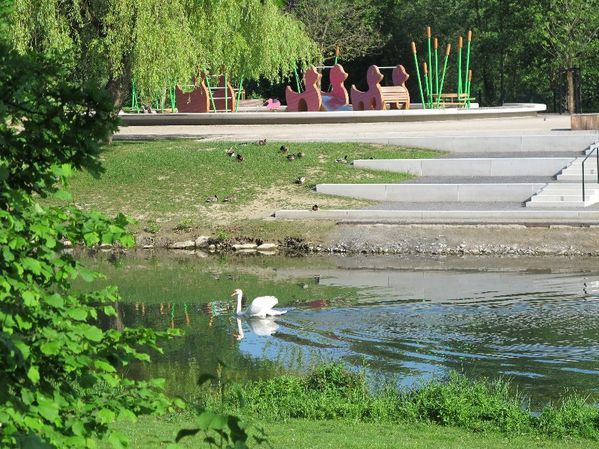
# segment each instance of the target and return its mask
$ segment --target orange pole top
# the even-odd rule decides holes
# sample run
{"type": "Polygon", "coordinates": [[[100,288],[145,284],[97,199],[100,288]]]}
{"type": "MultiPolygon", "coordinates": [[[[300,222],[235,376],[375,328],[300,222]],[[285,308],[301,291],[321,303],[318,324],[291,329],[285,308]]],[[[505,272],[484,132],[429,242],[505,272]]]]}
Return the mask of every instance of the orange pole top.
{"type": "Polygon", "coordinates": [[[450,54],[451,49],[451,45],[452,44],[448,43],[446,49],[446,56],[449,56],[450,54]]]}
{"type": "Polygon", "coordinates": [[[458,47],[461,48],[463,47],[463,40],[462,36],[459,36],[458,39],[458,47]]]}
{"type": "Polygon", "coordinates": [[[437,49],[438,49],[438,39],[436,36],[434,39],[434,48],[437,49]]]}
{"type": "Polygon", "coordinates": [[[472,32],[473,31],[469,30],[467,36],[468,41],[471,41],[472,39],[472,32]]]}
{"type": "Polygon", "coordinates": [[[429,26],[427,26],[427,37],[430,38],[431,38],[431,27],[429,26]]]}
{"type": "Polygon", "coordinates": [[[425,75],[428,74],[427,64],[425,61],[423,65],[424,73],[425,75]]]}
{"type": "Polygon", "coordinates": [[[415,42],[413,42],[411,43],[412,51],[415,55],[417,53],[416,46],[415,42]]]}

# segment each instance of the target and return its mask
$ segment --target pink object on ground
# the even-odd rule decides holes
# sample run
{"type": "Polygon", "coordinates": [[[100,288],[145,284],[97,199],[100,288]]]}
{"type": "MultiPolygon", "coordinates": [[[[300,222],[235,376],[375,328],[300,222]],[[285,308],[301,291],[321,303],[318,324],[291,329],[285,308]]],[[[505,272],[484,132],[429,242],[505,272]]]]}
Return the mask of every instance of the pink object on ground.
{"type": "Polygon", "coordinates": [[[280,101],[276,99],[274,100],[271,98],[269,98],[266,103],[267,109],[271,110],[275,110],[280,109],[281,105],[280,101]]]}

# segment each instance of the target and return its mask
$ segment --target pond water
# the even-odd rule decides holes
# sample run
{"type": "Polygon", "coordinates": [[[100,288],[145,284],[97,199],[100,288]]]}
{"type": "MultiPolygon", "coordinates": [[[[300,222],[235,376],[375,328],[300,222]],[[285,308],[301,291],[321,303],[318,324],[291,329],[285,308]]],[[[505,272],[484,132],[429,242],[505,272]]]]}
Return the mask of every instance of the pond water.
{"type": "Polygon", "coordinates": [[[537,406],[560,397],[566,389],[599,398],[599,265],[595,269],[594,262],[566,259],[419,259],[352,257],[242,257],[152,256],[127,256],[112,263],[100,257],[85,261],[106,274],[108,282],[119,286],[123,301],[118,305],[119,317],[114,326],[144,325],[158,329],[177,327],[183,329],[184,335],[166,343],[163,356],[154,356],[151,366],[135,368],[134,376],[165,376],[170,392],[185,395],[192,392],[198,375],[214,371],[220,358],[230,367],[231,376],[243,379],[271,376],[282,372],[303,371],[322,361],[342,361],[351,367],[364,368],[373,384],[390,381],[406,387],[445,376],[453,369],[471,378],[504,376],[510,378],[537,406]],[[235,288],[242,288],[249,299],[262,295],[275,295],[288,314],[268,320],[234,318],[234,299],[229,296],[235,288]]]}

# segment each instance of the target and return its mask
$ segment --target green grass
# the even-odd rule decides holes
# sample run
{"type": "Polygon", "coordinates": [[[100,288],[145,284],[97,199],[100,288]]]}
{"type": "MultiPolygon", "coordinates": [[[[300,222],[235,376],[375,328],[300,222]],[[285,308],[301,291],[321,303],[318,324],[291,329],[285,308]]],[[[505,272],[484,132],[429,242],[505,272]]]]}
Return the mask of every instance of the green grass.
{"type": "Polygon", "coordinates": [[[109,214],[123,212],[139,221],[138,229],[154,234],[166,231],[190,231],[196,229],[216,230],[225,227],[238,227],[237,231],[268,232],[261,223],[277,208],[308,208],[317,202],[323,207],[359,207],[370,203],[346,198],[326,197],[315,193],[312,189],[317,183],[375,183],[400,182],[409,178],[407,174],[357,169],[348,164],[335,162],[347,156],[348,161],[364,158],[429,158],[442,154],[434,151],[401,148],[392,146],[342,143],[313,143],[287,144],[291,153],[303,152],[306,156],[290,162],[279,150],[281,142],[269,142],[266,146],[253,143],[209,142],[192,140],[161,140],[138,142],[120,142],[108,146],[103,156],[103,164],[106,170],[99,180],[84,173],[77,173],[72,180],[70,188],[77,204],[87,209],[93,208],[109,214]],[[245,157],[243,163],[227,156],[224,152],[232,146],[245,157]],[[216,194],[220,200],[216,203],[206,203],[206,198],[216,194]],[[293,184],[298,176],[306,176],[305,185],[293,184]],[[228,196],[232,201],[221,202],[228,196]]]}
{"type": "MultiPolygon", "coordinates": [[[[278,421],[257,421],[256,425],[265,429],[268,435],[268,439],[273,448],[306,449],[491,449],[509,448],[514,449],[588,449],[597,443],[587,440],[565,439],[558,440],[539,437],[518,435],[512,436],[491,432],[475,433],[456,428],[423,423],[415,424],[382,424],[344,421],[292,419],[284,422],[278,421]]],[[[129,437],[132,449],[154,449],[166,447],[167,442],[173,442],[178,429],[195,427],[192,420],[169,417],[145,417],[134,423],[119,423],[115,428],[129,437]]],[[[181,440],[182,448],[208,448],[199,437],[181,440]]],[[[268,447],[252,445],[250,447],[268,447]]]]}

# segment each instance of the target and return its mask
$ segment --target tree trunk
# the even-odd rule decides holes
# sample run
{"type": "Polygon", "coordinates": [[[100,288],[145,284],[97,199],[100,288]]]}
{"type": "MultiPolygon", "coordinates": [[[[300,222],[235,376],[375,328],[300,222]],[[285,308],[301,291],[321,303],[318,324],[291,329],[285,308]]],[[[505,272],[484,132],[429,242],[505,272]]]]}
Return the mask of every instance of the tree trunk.
{"type": "Polygon", "coordinates": [[[567,74],[567,109],[570,114],[575,114],[575,105],[574,72],[568,69],[567,74]]]}
{"type": "Polygon", "coordinates": [[[110,79],[107,85],[107,89],[113,101],[114,109],[117,114],[122,107],[126,97],[126,93],[128,89],[128,83],[124,76],[122,76],[116,79],[110,79]]]}

